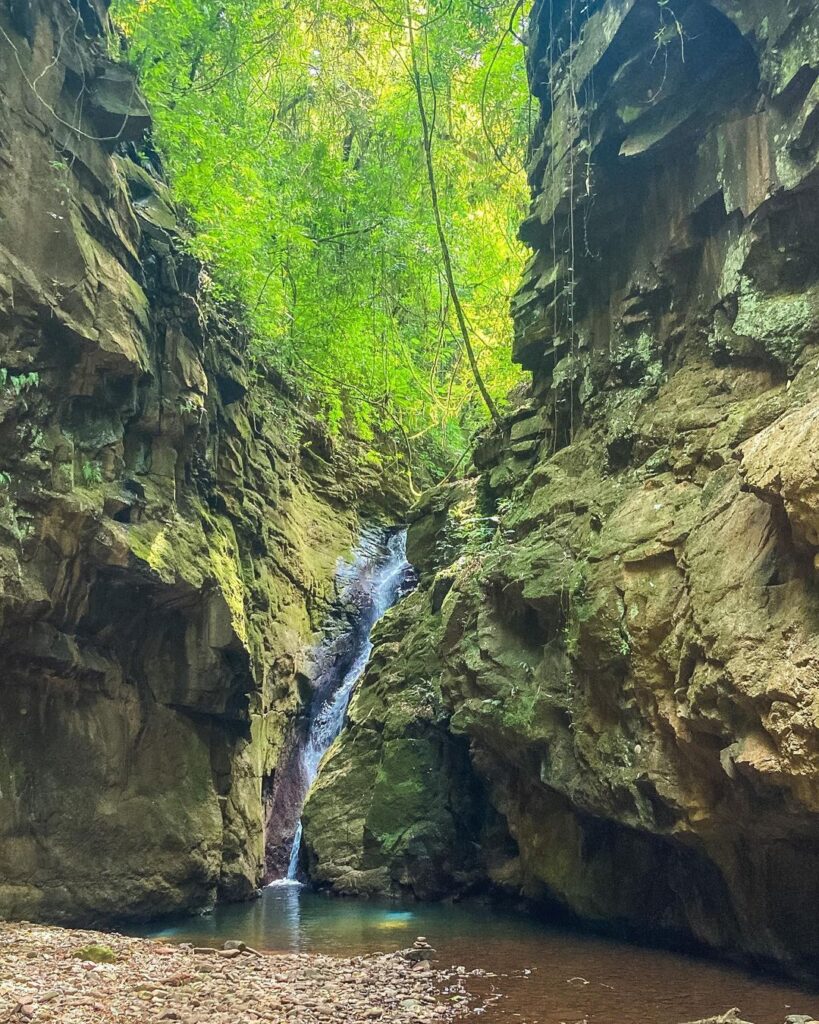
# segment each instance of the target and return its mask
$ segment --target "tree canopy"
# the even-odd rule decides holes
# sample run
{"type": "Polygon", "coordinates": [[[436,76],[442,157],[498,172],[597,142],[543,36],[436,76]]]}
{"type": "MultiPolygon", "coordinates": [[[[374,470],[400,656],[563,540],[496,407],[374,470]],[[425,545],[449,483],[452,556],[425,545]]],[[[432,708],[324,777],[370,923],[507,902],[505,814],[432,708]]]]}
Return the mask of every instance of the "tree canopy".
{"type": "Polygon", "coordinates": [[[346,422],[366,437],[374,429],[400,432],[408,444],[423,437],[441,448],[458,449],[462,434],[487,418],[487,404],[501,403],[518,376],[510,360],[509,300],[519,277],[523,255],[515,234],[528,198],[523,168],[530,113],[519,31],[520,5],[506,0],[254,0],[115,0],[114,13],[155,114],[157,138],[176,194],[198,228],[191,246],[211,266],[217,295],[243,303],[258,354],[319,401],[332,423],[346,422]],[[483,402],[476,386],[476,374],[486,382],[483,402]]]}

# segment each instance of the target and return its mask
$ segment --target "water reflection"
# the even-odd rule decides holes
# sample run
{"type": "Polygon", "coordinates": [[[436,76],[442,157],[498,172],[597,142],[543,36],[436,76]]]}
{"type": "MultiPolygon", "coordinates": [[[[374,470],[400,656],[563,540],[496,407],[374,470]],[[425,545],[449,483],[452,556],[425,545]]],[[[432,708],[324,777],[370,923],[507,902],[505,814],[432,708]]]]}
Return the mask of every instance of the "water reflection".
{"type": "Polygon", "coordinates": [[[297,886],[266,888],[262,898],[250,904],[221,906],[212,914],[150,932],[155,935],[210,944],[239,938],[258,948],[349,955],[402,948],[422,933],[434,944],[444,963],[490,971],[502,977],[475,980],[488,993],[494,985],[504,996],[481,1019],[484,1024],[671,1024],[708,1017],[737,1005],[754,1024],[782,1024],[787,1015],[819,1011],[819,998],[800,986],[702,959],[610,941],[548,925],[531,918],[480,904],[403,904],[385,901],[341,899],[314,893],[297,886]]]}

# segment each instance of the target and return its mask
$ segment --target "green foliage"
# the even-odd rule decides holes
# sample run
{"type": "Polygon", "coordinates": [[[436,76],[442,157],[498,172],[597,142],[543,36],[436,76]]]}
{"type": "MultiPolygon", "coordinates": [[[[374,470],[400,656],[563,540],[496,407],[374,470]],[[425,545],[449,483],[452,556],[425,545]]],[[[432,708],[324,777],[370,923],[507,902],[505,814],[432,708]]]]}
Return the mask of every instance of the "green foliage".
{"type": "MultiPolygon", "coordinates": [[[[175,193],[196,223],[193,250],[213,267],[215,295],[242,300],[254,330],[258,353],[320,400],[332,425],[344,422],[366,438],[376,430],[399,430],[403,444],[415,447],[421,438],[453,452],[484,418],[447,293],[425,172],[418,109],[410,73],[405,28],[408,8],[395,0],[310,0],[300,5],[284,0],[115,0],[114,11],[155,112],[158,140],[169,168],[175,193]]],[[[431,112],[441,205],[461,297],[475,341],[480,369],[495,400],[501,401],[518,378],[510,359],[509,300],[519,277],[523,251],[515,236],[528,198],[523,167],[528,126],[528,98],[521,45],[509,27],[514,4],[495,0],[479,5],[463,0],[437,0],[412,12],[415,23],[426,17],[421,55],[426,102],[431,112]]]]}
{"type": "Polygon", "coordinates": [[[201,396],[197,394],[189,394],[180,397],[178,403],[179,410],[182,416],[201,420],[205,411],[204,402],[201,396]]]}
{"type": "Polygon", "coordinates": [[[479,509],[457,506],[451,511],[435,547],[444,561],[451,551],[472,555],[477,554],[491,542],[496,532],[498,523],[495,517],[481,514],[479,509]]]}
{"type": "Polygon", "coordinates": [[[14,374],[5,368],[0,368],[0,388],[9,389],[17,398],[24,392],[38,387],[40,382],[40,375],[35,371],[19,374],[14,374]]]}
{"type": "Polygon", "coordinates": [[[102,470],[99,463],[88,460],[84,460],[81,467],[81,472],[82,478],[86,486],[93,486],[102,483],[102,470]]]}
{"type": "Polygon", "coordinates": [[[579,646],[580,630],[589,613],[586,576],[589,564],[585,558],[572,559],[565,581],[563,596],[565,607],[565,623],[563,631],[564,646],[569,657],[578,654],[579,646]]]}
{"type": "Polygon", "coordinates": [[[526,733],[534,727],[537,721],[539,712],[543,707],[548,705],[541,684],[535,682],[531,679],[532,669],[522,661],[520,665],[524,685],[514,691],[501,705],[501,720],[505,728],[515,732],[526,733]]]}

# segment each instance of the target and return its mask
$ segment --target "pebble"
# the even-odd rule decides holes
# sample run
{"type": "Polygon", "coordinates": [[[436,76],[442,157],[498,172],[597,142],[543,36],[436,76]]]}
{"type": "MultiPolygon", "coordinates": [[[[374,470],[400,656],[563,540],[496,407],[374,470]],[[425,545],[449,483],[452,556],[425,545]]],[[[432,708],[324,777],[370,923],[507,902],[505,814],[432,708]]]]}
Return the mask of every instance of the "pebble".
{"type": "Polygon", "coordinates": [[[482,1010],[482,1002],[470,994],[458,969],[438,970],[429,961],[436,954],[425,937],[419,936],[408,951],[342,959],[315,954],[263,954],[238,940],[227,940],[222,949],[43,926],[0,922],[0,1021],[66,1024],[254,1024],[272,1021],[287,1024],[449,1024],[482,1010]],[[116,963],[96,965],[78,961],[75,951],[93,943],[105,944],[116,953],[116,963]]]}

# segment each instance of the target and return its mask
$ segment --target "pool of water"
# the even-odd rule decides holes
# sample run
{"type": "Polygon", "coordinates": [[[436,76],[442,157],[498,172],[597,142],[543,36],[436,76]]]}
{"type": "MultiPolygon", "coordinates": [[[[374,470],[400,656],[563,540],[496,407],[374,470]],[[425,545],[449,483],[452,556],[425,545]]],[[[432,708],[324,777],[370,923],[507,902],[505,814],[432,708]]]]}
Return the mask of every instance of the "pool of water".
{"type": "Polygon", "coordinates": [[[442,964],[486,971],[496,976],[470,979],[470,988],[500,996],[482,1013],[481,1024],[680,1024],[738,1007],[753,1024],[783,1024],[787,1015],[819,1013],[818,994],[788,982],[703,959],[599,938],[541,922],[529,916],[477,903],[428,904],[342,899],[288,885],[267,888],[259,900],[246,904],[220,905],[214,912],[141,932],[174,940],[210,944],[238,938],[259,949],[348,955],[402,949],[423,934],[437,950],[442,964]]]}

